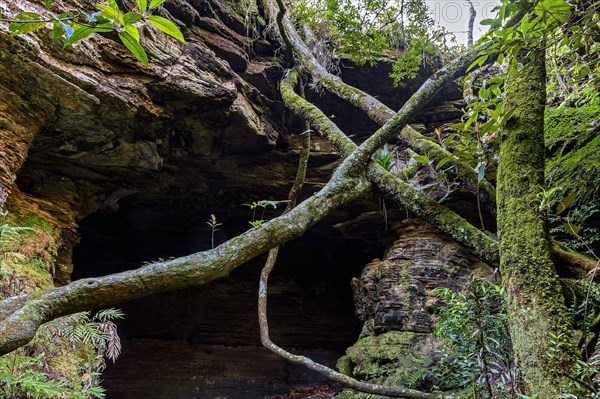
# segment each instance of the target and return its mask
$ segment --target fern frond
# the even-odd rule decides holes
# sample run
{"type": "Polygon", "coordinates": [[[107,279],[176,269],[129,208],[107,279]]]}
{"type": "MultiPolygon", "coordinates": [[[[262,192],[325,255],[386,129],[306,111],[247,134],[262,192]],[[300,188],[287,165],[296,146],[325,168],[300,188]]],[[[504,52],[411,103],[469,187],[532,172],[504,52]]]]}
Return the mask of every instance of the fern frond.
{"type": "Polygon", "coordinates": [[[123,311],[119,309],[111,308],[107,309],[104,309],[98,312],[93,318],[94,321],[105,322],[112,320],[119,319],[123,319],[125,315],[123,311]]]}

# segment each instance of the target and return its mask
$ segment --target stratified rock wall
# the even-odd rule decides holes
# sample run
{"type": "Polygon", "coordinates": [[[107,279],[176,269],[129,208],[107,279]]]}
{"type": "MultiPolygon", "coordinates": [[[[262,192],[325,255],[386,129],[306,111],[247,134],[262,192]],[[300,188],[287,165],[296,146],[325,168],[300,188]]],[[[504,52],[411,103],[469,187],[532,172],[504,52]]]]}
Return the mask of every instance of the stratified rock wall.
{"type": "MultiPolygon", "coordinates": [[[[471,274],[489,275],[491,271],[488,266],[472,257],[466,249],[419,219],[409,219],[392,224],[391,228],[398,233],[398,238],[385,252],[383,260],[376,259],[367,265],[359,278],[354,278],[352,284],[357,315],[363,324],[362,332],[358,342],[348,349],[346,355],[337,363],[340,370],[357,378],[390,385],[407,386],[416,383],[410,379],[416,372],[429,366],[435,359],[435,351],[440,344],[432,335],[435,327],[438,302],[431,292],[438,287],[446,287],[460,291],[471,274]]],[[[359,398],[364,396],[345,389],[340,398],[359,398]]],[[[421,380],[416,388],[423,387],[428,382],[421,380]]]]}

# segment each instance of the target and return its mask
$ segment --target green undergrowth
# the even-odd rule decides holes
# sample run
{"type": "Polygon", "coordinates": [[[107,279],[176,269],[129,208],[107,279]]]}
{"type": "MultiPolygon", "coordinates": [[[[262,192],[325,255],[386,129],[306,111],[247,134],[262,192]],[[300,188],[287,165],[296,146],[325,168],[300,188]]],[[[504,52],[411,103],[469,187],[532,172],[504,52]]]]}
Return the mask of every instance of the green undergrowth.
{"type": "MultiPolygon", "coordinates": [[[[104,390],[99,384],[99,373],[104,367],[106,357],[116,358],[120,349],[115,327],[110,320],[115,313],[108,312],[110,317],[101,319],[82,313],[58,319],[42,326],[32,341],[23,347],[0,357],[0,397],[10,399],[32,398],[39,399],[67,398],[72,399],[104,398],[104,390]]],[[[21,213],[13,208],[10,213],[0,212],[0,299],[54,287],[53,276],[58,248],[61,244],[60,229],[40,215],[29,211],[21,213]]]]}

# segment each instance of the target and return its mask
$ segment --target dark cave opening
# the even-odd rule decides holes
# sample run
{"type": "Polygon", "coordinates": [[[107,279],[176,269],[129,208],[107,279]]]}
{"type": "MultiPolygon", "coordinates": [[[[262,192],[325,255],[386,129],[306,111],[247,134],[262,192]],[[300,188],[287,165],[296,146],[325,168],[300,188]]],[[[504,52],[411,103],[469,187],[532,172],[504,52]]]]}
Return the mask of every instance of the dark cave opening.
{"type": "MultiPolygon", "coordinates": [[[[278,358],[260,346],[256,305],[259,274],[265,259],[264,255],[236,269],[230,276],[199,287],[154,295],[116,306],[125,312],[126,318],[116,322],[124,351],[115,364],[109,364],[103,376],[108,398],[130,399],[145,398],[267,398],[317,386],[325,382],[319,375],[278,358]]],[[[274,342],[297,353],[307,355],[334,368],[336,360],[358,339],[360,325],[354,314],[354,307],[350,282],[380,249],[365,241],[345,238],[331,226],[335,221],[325,220],[282,248],[269,286],[269,313],[271,336],[274,342]]],[[[109,274],[137,267],[148,261],[185,255],[211,248],[211,227],[204,222],[189,222],[194,218],[182,216],[173,218],[173,212],[165,212],[155,205],[147,206],[138,202],[122,200],[118,210],[96,212],[79,222],[81,239],[74,251],[74,279],[109,274]]],[[[250,228],[247,219],[235,217],[224,221],[215,234],[215,245],[250,228]]]]}

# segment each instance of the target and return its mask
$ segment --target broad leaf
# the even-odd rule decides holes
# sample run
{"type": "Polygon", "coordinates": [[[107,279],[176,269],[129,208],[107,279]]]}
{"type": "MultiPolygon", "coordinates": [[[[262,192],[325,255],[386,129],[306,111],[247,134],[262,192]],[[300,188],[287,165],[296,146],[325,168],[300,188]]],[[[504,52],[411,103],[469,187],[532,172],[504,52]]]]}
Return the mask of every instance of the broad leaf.
{"type": "Polygon", "coordinates": [[[148,5],[147,0],[136,0],[137,5],[140,12],[142,13],[146,12],[148,5]]]}
{"type": "Polygon", "coordinates": [[[115,0],[107,0],[107,2],[112,9],[116,11],[120,11],[118,5],[115,0]]]}
{"type": "Polygon", "coordinates": [[[167,0],[152,0],[150,4],[150,9],[153,9],[157,7],[166,1],[167,0]]]}
{"type": "Polygon", "coordinates": [[[63,23],[62,25],[59,21],[55,21],[53,25],[53,40],[57,40],[65,34],[65,30],[63,28],[63,23]]]}
{"type": "Polygon", "coordinates": [[[148,66],[148,59],[147,55],[145,51],[138,41],[127,32],[119,32],[119,36],[124,45],[128,48],[137,59],[146,67],[148,66]]]}
{"type": "Polygon", "coordinates": [[[476,66],[477,66],[481,67],[487,60],[489,55],[488,54],[484,54],[476,59],[468,68],[467,71],[469,71],[475,67],[476,66]]]}
{"type": "Polygon", "coordinates": [[[69,38],[68,37],[64,44],[65,47],[70,45],[74,43],[87,37],[96,31],[94,27],[90,27],[86,26],[78,25],[75,29],[73,34],[69,38]]]}
{"type": "Polygon", "coordinates": [[[424,155],[418,155],[414,157],[414,160],[420,163],[425,164],[429,163],[429,161],[430,161],[428,157],[424,155]]]}
{"type": "Polygon", "coordinates": [[[85,38],[95,32],[110,32],[114,30],[113,26],[109,22],[104,24],[100,24],[93,27],[89,26],[77,25],[75,26],[73,34],[65,41],[64,45],[65,47],[85,38]]]}
{"type": "Polygon", "coordinates": [[[581,228],[579,226],[569,223],[564,223],[562,226],[567,232],[568,233],[576,237],[577,237],[578,234],[581,228]]]}
{"type": "Polygon", "coordinates": [[[174,23],[165,18],[156,15],[152,15],[148,17],[148,21],[157,28],[167,34],[183,42],[185,42],[183,35],[174,23]]]}
{"type": "Polygon", "coordinates": [[[485,19],[480,22],[481,25],[490,25],[492,29],[500,27],[501,25],[500,21],[495,19],[485,19]]]}
{"type": "MultiPolygon", "coordinates": [[[[11,22],[9,25],[9,32],[14,35],[24,33],[31,32],[44,27],[47,22],[11,22]]],[[[41,20],[41,16],[39,14],[32,12],[22,12],[17,14],[14,18],[14,20],[33,21],[41,20]]]]}
{"type": "Polygon", "coordinates": [[[137,41],[139,42],[140,40],[140,36],[139,32],[135,26],[131,25],[124,25],[123,27],[126,32],[130,35],[137,41]]]}
{"type": "Polygon", "coordinates": [[[446,157],[439,161],[436,167],[436,170],[438,170],[443,167],[446,163],[456,158],[455,157],[454,155],[453,155],[449,155],[451,156],[446,157]]]}
{"type": "Polygon", "coordinates": [[[558,203],[556,214],[558,215],[560,214],[570,206],[577,198],[577,193],[572,193],[563,199],[563,200],[559,205],[558,203]]]}
{"type": "Polygon", "coordinates": [[[123,17],[124,25],[132,25],[142,19],[142,15],[138,13],[131,12],[127,12],[123,17]]]}
{"type": "Polygon", "coordinates": [[[104,16],[108,17],[107,18],[115,20],[124,25],[123,16],[121,12],[118,9],[116,10],[108,6],[102,4],[98,4],[97,7],[103,11],[104,16]]]}

